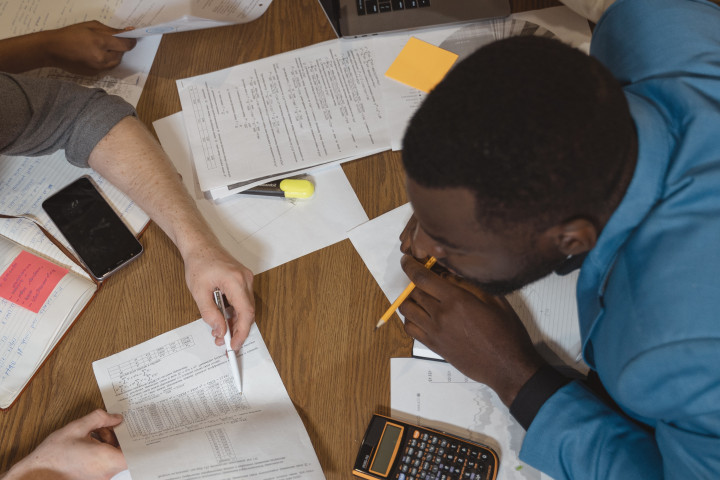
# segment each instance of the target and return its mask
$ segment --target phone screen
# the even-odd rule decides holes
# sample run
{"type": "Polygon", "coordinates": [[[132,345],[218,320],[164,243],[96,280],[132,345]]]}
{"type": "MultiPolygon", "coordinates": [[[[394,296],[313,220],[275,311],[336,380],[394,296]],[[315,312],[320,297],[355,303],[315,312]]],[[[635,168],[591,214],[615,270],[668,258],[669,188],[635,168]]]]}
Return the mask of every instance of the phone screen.
{"type": "Polygon", "coordinates": [[[95,278],[100,280],[137,257],[143,250],[142,246],[122,220],[95,187],[89,178],[82,177],[45,199],[42,205],[43,208],[95,278]]]}

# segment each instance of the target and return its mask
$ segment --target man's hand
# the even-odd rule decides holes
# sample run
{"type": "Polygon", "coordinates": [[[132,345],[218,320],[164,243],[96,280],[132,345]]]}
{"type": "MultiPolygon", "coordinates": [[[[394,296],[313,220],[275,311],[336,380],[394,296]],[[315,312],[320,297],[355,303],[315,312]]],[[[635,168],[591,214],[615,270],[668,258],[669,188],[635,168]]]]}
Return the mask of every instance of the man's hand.
{"type": "Polygon", "coordinates": [[[52,433],[30,454],[11,468],[3,480],[73,480],[77,479],[92,480],[107,480],[127,467],[123,454],[114,442],[114,435],[109,430],[122,422],[122,416],[109,414],[102,410],[97,410],[52,433]]]}
{"type": "Polygon", "coordinates": [[[231,347],[235,350],[239,350],[248,335],[254,319],[254,312],[253,275],[251,271],[239,263],[218,245],[214,248],[205,248],[188,255],[185,261],[186,280],[190,291],[196,301],[202,317],[212,328],[212,332],[216,345],[223,345],[226,326],[222,316],[214,301],[213,292],[218,287],[226,297],[232,308],[233,315],[229,322],[232,334],[231,347]]]}
{"type": "Polygon", "coordinates": [[[84,75],[94,75],[117,66],[121,61],[124,54],[136,45],[136,39],[120,38],[112,36],[125,30],[112,28],[96,21],[88,21],[53,30],[47,30],[0,40],[0,70],[12,73],[18,73],[42,67],[57,67],[73,73],[84,75]]]}
{"type": "Polygon", "coordinates": [[[121,62],[124,53],[132,49],[136,43],[135,39],[113,37],[113,35],[125,30],[112,28],[96,21],[88,21],[45,32],[48,36],[47,50],[52,62],[52,66],[58,67],[70,72],[85,75],[93,75],[115,67],[121,62]]]}
{"type": "Polygon", "coordinates": [[[497,297],[486,294],[467,282],[450,275],[442,277],[427,269],[413,257],[405,255],[402,260],[403,270],[417,286],[399,309],[405,317],[405,331],[412,337],[420,341],[468,376],[493,388],[506,405],[510,405],[520,389],[544,362],[535,350],[524,326],[504,297],[497,297]]]}

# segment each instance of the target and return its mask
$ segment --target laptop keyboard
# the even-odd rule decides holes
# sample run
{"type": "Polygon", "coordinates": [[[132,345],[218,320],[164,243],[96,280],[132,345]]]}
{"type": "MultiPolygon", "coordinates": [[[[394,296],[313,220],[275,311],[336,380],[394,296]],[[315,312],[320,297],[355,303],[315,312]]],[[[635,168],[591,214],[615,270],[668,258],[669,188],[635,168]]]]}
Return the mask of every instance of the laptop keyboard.
{"type": "Polygon", "coordinates": [[[373,14],[410,9],[426,7],[430,6],[430,0],[356,0],[358,15],[373,14]]]}

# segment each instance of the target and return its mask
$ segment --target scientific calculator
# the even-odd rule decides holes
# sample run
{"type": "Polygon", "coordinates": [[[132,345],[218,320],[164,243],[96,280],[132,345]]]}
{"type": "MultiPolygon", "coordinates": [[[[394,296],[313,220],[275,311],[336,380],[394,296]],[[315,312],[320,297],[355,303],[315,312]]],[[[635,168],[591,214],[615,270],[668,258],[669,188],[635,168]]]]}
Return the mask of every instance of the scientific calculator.
{"type": "Polygon", "coordinates": [[[354,466],[353,475],[367,479],[420,480],[494,480],[497,475],[499,461],[496,453],[487,446],[431,429],[410,424],[380,415],[374,414],[367,429],[354,466]]]}

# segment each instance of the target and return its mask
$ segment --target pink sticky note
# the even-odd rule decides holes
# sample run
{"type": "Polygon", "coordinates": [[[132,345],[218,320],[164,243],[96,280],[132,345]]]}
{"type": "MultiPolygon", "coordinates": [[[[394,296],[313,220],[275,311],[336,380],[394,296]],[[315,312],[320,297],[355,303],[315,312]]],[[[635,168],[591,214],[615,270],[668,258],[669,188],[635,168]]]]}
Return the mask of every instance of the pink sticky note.
{"type": "Polygon", "coordinates": [[[17,257],[0,276],[0,296],[35,313],[39,312],[41,308],[60,280],[68,273],[68,269],[59,266],[26,251],[22,251],[17,257]]]}

